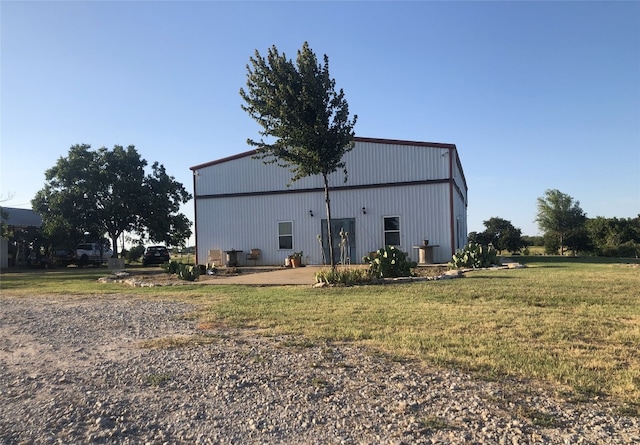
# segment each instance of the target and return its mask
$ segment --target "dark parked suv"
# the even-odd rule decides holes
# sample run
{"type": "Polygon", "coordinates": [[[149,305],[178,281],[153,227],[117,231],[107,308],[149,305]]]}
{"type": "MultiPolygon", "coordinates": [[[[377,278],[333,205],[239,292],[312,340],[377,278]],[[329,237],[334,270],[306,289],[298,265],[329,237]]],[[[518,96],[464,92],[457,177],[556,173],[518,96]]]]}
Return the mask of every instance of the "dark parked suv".
{"type": "Polygon", "coordinates": [[[170,256],[169,252],[165,246],[150,246],[145,249],[142,259],[143,267],[151,264],[162,264],[170,260],[170,256]]]}

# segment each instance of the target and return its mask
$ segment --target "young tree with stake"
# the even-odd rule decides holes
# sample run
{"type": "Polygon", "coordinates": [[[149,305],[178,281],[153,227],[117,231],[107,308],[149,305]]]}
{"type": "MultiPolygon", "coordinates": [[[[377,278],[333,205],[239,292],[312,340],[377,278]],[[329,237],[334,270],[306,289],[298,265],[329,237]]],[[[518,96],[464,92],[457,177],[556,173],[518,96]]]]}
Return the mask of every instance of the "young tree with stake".
{"type": "Polygon", "coordinates": [[[289,169],[292,174],[291,182],[311,175],[322,175],[326,208],[330,265],[334,269],[335,263],[333,250],[328,176],[339,169],[343,170],[345,183],[347,179],[346,165],[342,159],[345,153],[352,149],[353,128],[357,119],[356,114],[350,121],[348,106],[343,90],[335,91],[335,80],[330,77],[328,56],[324,55],[323,64],[318,63],[317,58],[306,41],[297,53],[296,63],[289,59],[274,46],[269,49],[265,59],[257,50],[247,66],[247,89],[240,88],[240,94],[246,104],[240,107],[262,126],[261,138],[258,142],[248,138],[248,144],[256,147],[256,155],[266,163],[273,163],[289,169]]]}

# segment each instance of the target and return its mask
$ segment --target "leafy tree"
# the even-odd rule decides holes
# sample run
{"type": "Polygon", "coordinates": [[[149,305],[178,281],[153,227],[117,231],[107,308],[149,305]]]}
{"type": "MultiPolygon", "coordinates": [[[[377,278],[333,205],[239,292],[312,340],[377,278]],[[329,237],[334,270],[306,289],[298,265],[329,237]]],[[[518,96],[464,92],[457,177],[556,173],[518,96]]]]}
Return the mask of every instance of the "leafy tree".
{"type": "Polygon", "coordinates": [[[339,169],[343,170],[345,183],[347,179],[346,165],[342,159],[344,154],[352,149],[353,128],[358,116],[349,121],[348,105],[342,89],[336,92],[334,79],[330,78],[328,56],[324,55],[323,64],[319,64],[316,56],[306,41],[298,52],[295,64],[274,46],[269,49],[265,59],[257,50],[247,66],[247,90],[240,88],[240,95],[247,104],[240,107],[263,127],[260,141],[248,140],[248,144],[256,147],[257,157],[268,163],[273,163],[289,169],[293,176],[291,182],[311,175],[322,175],[327,218],[330,258],[331,267],[335,268],[328,176],[339,169]]]}
{"type": "Polygon", "coordinates": [[[101,237],[100,231],[93,218],[93,209],[89,197],[94,195],[93,191],[98,186],[94,184],[98,181],[99,171],[97,167],[97,153],[89,150],[91,146],[84,144],[71,146],[67,159],[60,157],[55,166],[45,172],[46,183],[44,188],[37,192],[35,197],[32,201],[33,208],[41,214],[43,219],[43,233],[50,243],[59,246],[71,247],[86,238],[96,240],[101,237]]]}
{"type": "Polygon", "coordinates": [[[105,233],[110,237],[115,256],[118,252],[118,238],[125,231],[143,233],[147,232],[150,240],[160,242],[177,242],[191,235],[185,216],[177,213],[179,205],[188,201],[192,197],[182,185],[166,174],[164,167],[155,163],[151,174],[145,175],[146,161],[140,157],[134,146],[123,147],[116,145],[111,151],[104,147],[93,151],[87,143],[71,146],[68,156],[59,158],[55,166],[45,172],[46,183],[32,201],[33,208],[42,214],[45,233],[55,242],[66,236],[67,243],[85,239],[100,240],[105,233]]]}
{"type": "MultiPolygon", "coordinates": [[[[8,227],[5,222],[8,218],[8,213],[0,205],[0,237],[7,238],[11,235],[8,227]]],[[[7,201],[13,198],[13,194],[8,194],[5,198],[4,195],[0,195],[0,203],[7,201]]]]}
{"type": "Polygon", "coordinates": [[[476,234],[475,241],[486,246],[490,244],[501,254],[504,249],[510,252],[517,252],[525,245],[522,236],[521,229],[514,227],[510,221],[497,217],[493,217],[488,220],[483,221],[486,231],[476,234]]]}
{"type": "Polygon", "coordinates": [[[587,219],[586,224],[586,231],[598,255],[608,256],[636,256],[640,248],[640,215],[635,218],[611,218],[599,217],[587,219]]]}
{"type": "Polygon", "coordinates": [[[543,237],[544,243],[544,250],[545,254],[556,255],[560,249],[560,245],[559,238],[556,234],[551,232],[546,232],[543,237]]]}
{"type": "Polygon", "coordinates": [[[533,236],[523,235],[522,238],[525,245],[526,246],[544,246],[544,237],[542,236],[533,236]]]}
{"type": "Polygon", "coordinates": [[[175,178],[167,174],[164,166],[155,162],[152,167],[152,175],[147,176],[146,183],[149,192],[145,210],[142,214],[141,219],[150,239],[171,246],[184,246],[184,241],[191,236],[191,223],[185,215],[179,213],[180,204],[187,202],[192,197],[175,178]]]}
{"type": "Polygon", "coordinates": [[[593,251],[593,245],[584,224],[580,227],[570,233],[570,235],[566,238],[565,242],[567,249],[571,251],[574,256],[581,252],[585,253],[593,251]]]}
{"type": "Polygon", "coordinates": [[[537,199],[538,211],[536,220],[541,230],[547,235],[556,236],[560,249],[561,255],[564,255],[567,240],[570,236],[578,233],[584,226],[586,217],[579,205],[579,201],[575,201],[572,197],[561,192],[558,190],[554,189],[545,191],[545,196],[537,199]]]}
{"type": "Polygon", "coordinates": [[[8,215],[6,211],[1,207],[0,208],[0,237],[4,238],[8,238],[11,234],[7,224],[6,225],[5,221],[8,217],[8,215]]]}

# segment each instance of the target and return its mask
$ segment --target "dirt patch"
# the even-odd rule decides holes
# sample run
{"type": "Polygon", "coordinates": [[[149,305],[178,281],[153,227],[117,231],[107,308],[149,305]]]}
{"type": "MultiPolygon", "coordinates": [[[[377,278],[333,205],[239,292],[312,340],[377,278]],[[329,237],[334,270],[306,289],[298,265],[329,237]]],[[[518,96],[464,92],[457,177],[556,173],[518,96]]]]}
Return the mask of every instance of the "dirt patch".
{"type": "Polygon", "coordinates": [[[118,272],[99,279],[100,282],[109,283],[121,283],[136,287],[170,286],[211,283],[216,280],[236,276],[241,276],[267,272],[278,269],[272,268],[245,268],[241,269],[235,268],[218,269],[214,274],[205,273],[200,275],[196,281],[188,281],[180,279],[177,275],[164,272],[162,269],[154,270],[149,270],[118,272]]]}

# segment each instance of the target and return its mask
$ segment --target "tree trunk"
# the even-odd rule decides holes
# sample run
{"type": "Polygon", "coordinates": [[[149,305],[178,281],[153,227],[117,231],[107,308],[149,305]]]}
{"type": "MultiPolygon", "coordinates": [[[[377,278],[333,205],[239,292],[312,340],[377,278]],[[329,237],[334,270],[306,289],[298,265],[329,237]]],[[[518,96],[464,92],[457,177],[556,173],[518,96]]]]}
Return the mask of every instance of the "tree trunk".
{"type": "Polygon", "coordinates": [[[112,240],[112,244],[113,258],[118,258],[118,238],[120,234],[110,234],[111,240],[112,240]]]}
{"type": "Polygon", "coordinates": [[[327,218],[327,229],[329,252],[329,258],[331,269],[334,270],[336,266],[335,264],[334,255],[332,230],[331,217],[331,211],[329,195],[329,191],[328,178],[327,174],[323,174],[324,188],[324,192],[326,208],[327,218]]]}

